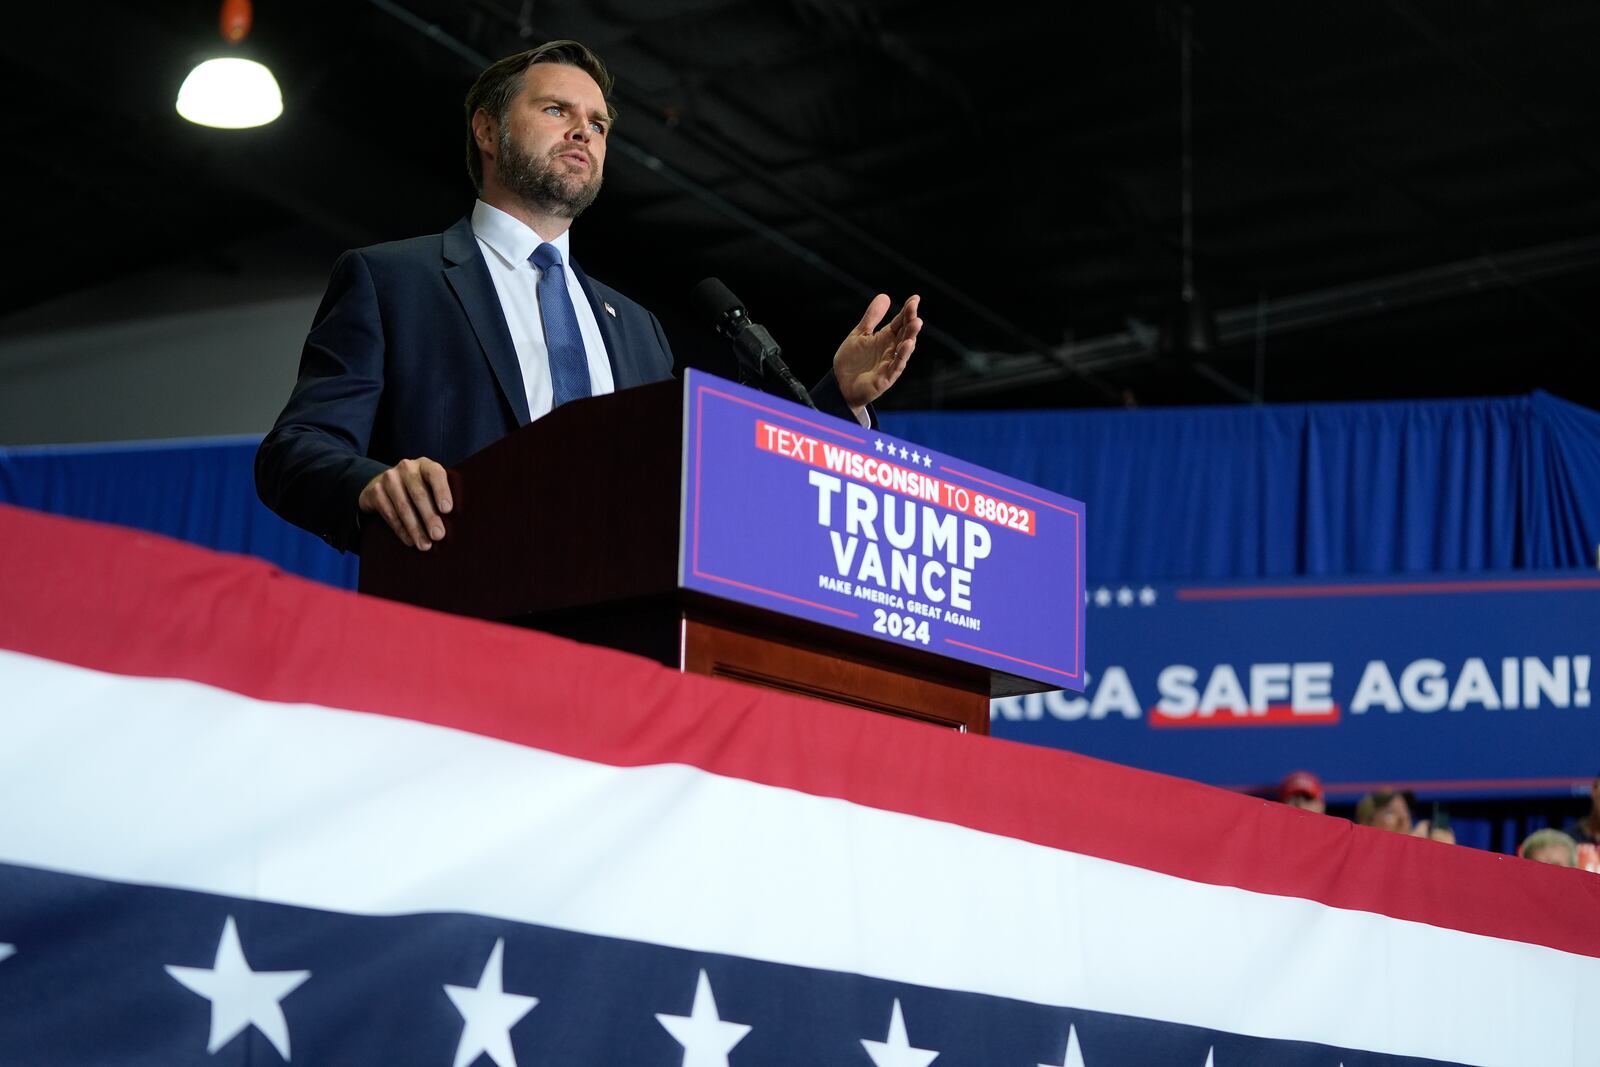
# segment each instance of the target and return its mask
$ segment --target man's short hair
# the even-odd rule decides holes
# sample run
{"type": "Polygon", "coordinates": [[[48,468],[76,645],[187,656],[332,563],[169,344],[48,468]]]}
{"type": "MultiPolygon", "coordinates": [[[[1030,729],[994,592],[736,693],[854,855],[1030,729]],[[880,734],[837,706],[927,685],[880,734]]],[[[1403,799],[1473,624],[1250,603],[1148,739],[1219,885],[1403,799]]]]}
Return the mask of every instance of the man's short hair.
{"type": "Polygon", "coordinates": [[[467,167],[475,189],[481,193],[483,188],[482,162],[472,128],[473,117],[480,108],[493,116],[500,127],[504,127],[512,102],[522,90],[527,69],[538,63],[552,63],[572,66],[588,74],[597,83],[606,102],[609,121],[615,122],[617,114],[611,95],[614,82],[602,60],[586,46],[574,40],[555,40],[495,62],[481,73],[466,97],[465,110],[467,129],[467,167]]]}
{"type": "Polygon", "coordinates": [[[1546,828],[1534,832],[1527,837],[1518,848],[1517,855],[1523,858],[1529,858],[1533,852],[1549,847],[1559,847],[1565,851],[1569,861],[1569,866],[1577,866],[1577,846],[1575,840],[1565,832],[1552,828],[1546,828]]]}
{"type": "Polygon", "coordinates": [[[1409,791],[1386,788],[1365,795],[1358,801],[1355,811],[1355,822],[1360,825],[1370,825],[1377,812],[1386,807],[1397,797],[1405,799],[1409,810],[1414,810],[1416,806],[1415,798],[1409,791]]]}

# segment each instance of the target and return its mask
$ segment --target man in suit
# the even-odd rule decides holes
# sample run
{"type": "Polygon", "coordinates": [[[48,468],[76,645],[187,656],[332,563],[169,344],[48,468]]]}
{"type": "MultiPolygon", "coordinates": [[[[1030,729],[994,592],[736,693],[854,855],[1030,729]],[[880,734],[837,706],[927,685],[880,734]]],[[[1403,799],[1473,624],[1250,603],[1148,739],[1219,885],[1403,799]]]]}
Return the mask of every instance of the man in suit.
{"type": "MultiPolygon", "coordinates": [[[[599,193],[613,109],[608,100],[612,80],[597,56],[577,42],[557,41],[497,62],[482,74],[467,97],[468,168],[481,196],[471,215],[442,234],[354,250],[341,256],[308,336],[292,397],[256,456],[256,482],[261,499],[281,515],[345,551],[358,546],[361,519],[376,514],[407,544],[425,552],[446,533],[440,516],[453,510],[445,468],[566,401],[670,378],[674,360],[660,325],[649,311],[584,274],[570,256],[570,224],[599,193]]],[[[893,384],[905,367],[921,324],[913,296],[889,324],[878,327],[891,302],[881,293],[836,352],[832,371],[811,392],[819,408],[868,425],[871,403],[893,384]]]]}

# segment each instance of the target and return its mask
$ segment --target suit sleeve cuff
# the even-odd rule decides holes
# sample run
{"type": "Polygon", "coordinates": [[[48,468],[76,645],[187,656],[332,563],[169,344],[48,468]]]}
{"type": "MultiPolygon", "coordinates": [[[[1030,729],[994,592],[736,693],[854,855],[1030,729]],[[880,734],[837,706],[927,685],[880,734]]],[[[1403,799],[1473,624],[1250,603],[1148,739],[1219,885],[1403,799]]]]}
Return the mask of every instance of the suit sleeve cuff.
{"type": "Polygon", "coordinates": [[[875,429],[879,425],[876,413],[872,406],[868,405],[865,412],[868,421],[863,425],[855,413],[845,401],[839,388],[837,379],[831,370],[810,390],[811,399],[818,409],[855,424],[875,429]]]}

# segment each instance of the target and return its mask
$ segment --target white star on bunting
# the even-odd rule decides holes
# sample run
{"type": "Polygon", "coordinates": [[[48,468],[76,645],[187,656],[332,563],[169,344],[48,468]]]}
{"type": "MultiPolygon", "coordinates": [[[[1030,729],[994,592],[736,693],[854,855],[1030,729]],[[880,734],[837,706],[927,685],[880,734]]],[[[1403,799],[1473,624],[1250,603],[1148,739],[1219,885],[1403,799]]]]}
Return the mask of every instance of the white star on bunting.
{"type": "Polygon", "coordinates": [[[1074,1026],[1069,1026],[1069,1032],[1065,1052],[1061,1064],[1038,1064],[1037,1067],[1086,1067],[1084,1062],[1074,1026]]]}
{"type": "Polygon", "coordinates": [[[684,1049],[682,1067],[728,1067],[728,1054],[753,1028],[749,1025],[720,1020],[707,973],[702,969],[699,974],[690,1016],[681,1016],[659,1013],[655,1016],[660,1023],[684,1049]]]}
{"type": "Polygon", "coordinates": [[[509,1031],[539,1003],[536,997],[507,993],[503,987],[503,966],[504,938],[496,940],[476,987],[444,986],[444,991],[465,1020],[453,1067],[466,1067],[484,1053],[499,1067],[517,1067],[509,1031]]]}
{"type": "Polygon", "coordinates": [[[0,962],[14,954],[16,950],[13,945],[5,943],[0,943],[0,962]]]}
{"type": "Polygon", "coordinates": [[[290,1061],[290,1044],[287,1023],[279,1002],[311,976],[311,971],[256,972],[251,969],[242,951],[234,918],[230,915],[226,918],[212,969],[166,965],[166,972],[178,982],[211,1002],[210,1029],[207,1052],[214,1053],[253,1024],[286,1061],[290,1061]]]}
{"type": "Polygon", "coordinates": [[[894,999],[888,1032],[884,1042],[860,1039],[876,1067],[925,1067],[940,1055],[938,1051],[918,1048],[910,1046],[899,1000],[894,999]]]}

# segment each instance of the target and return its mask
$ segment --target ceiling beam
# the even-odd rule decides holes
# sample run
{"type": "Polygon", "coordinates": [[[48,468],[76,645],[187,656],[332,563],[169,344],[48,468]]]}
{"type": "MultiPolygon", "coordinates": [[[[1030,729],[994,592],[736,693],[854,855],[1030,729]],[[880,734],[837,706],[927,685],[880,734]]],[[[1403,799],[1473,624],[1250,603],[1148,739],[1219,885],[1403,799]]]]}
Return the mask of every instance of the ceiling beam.
{"type": "MultiPolygon", "coordinates": [[[[1488,254],[1431,267],[1221,310],[1215,316],[1219,341],[1223,347],[1262,337],[1306,330],[1478,292],[1507,288],[1525,291],[1532,282],[1600,268],[1600,234],[1506,253],[1488,254]]],[[[1059,382],[1063,377],[1056,362],[1027,351],[983,353],[976,367],[948,368],[897,385],[896,407],[975,398],[1059,382]]],[[[1057,346],[1061,352],[1094,373],[1155,358],[1158,332],[1150,326],[1135,323],[1127,330],[1057,346]]]]}

